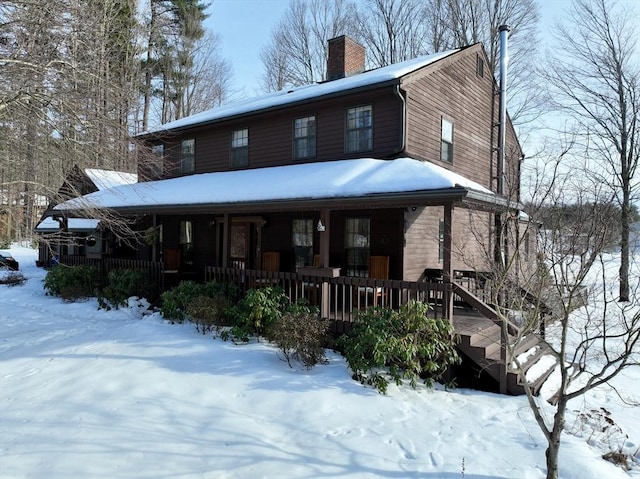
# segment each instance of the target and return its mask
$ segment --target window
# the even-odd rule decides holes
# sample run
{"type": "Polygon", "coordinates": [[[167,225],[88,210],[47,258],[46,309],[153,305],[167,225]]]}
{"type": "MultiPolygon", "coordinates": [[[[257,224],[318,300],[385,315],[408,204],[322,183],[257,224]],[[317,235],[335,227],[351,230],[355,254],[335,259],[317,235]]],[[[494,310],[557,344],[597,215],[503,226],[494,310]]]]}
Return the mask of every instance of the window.
{"type": "Polygon", "coordinates": [[[357,276],[366,277],[368,274],[368,268],[370,241],[370,219],[366,218],[347,218],[345,225],[346,276],[357,276]]]}
{"type": "Polygon", "coordinates": [[[476,75],[481,78],[483,78],[484,74],[484,62],[482,58],[478,53],[476,56],[476,75]]]}
{"type": "Polygon", "coordinates": [[[453,123],[443,118],[442,117],[441,132],[441,160],[451,163],[453,162],[453,123]]]}
{"type": "Polygon", "coordinates": [[[294,251],[295,263],[295,267],[313,266],[313,247],[314,223],[312,219],[294,219],[292,225],[292,242],[294,251]]]}
{"type": "Polygon", "coordinates": [[[368,105],[347,109],[347,129],[346,148],[348,153],[354,152],[369,151],[373,149],[372,109],[372,105],[368,105]]]}
{"type": "Polygon", "coordinates": [[[316,124],[315,115],[302,118],[296,119],[294,123],[294,159],[306,159],[315,157],[316,153],[316,124]]]}
{"type": "Polygon", "coordinates": [[[248,165],[248,129],[240,129],[242,130],[237,130],[232,133],[231,145],[230,167],[242,167],[248,165]]]}
{"type": "Polygon", "coordinates": [[[438,262],[443,262],[444,258],[444,220],[440,218],[439,222],[438,243],[438,262]]]}
{"type": "Polygon", "coordinates": [[[152,152],[153,156],[150,162],[149,167],[149,175],[150,179],[157,179],[162,177],[164,160],[164,144],[157,144],[152,146],[152,152]]]}
{"type": "Polygon", "coordinates": [[[193,173],[195,170],[195,140],[193,139],[182,140],[180,156],[180,173],[183,174],[193,173]]]}
{"type": "Polygon", "coordinates": [[[180,229],[179,238],[181,253],[182,263],[190,265],[193,264],[193,223],[190,221],[180,221],[180,229]]]}

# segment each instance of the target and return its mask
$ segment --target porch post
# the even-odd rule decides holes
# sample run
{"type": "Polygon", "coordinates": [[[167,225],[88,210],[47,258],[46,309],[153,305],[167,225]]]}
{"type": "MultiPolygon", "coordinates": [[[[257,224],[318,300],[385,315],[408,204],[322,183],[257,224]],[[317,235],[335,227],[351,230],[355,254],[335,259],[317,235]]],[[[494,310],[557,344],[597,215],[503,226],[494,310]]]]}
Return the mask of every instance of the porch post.
{"type": "Polygon", "coordinates": [[[452,255],[452,231],[453,205],[449,203],[444,205],[444,230],[443,253],[443,279],[446,289],[444,296],[444,315],[451,323],[453,320],[453,295],[452,286],[453,278],[452,255]]]}
{"type": "MultiPolygon", "coordinates": [[[[328,268],[330,260],[330,210],[325,208],[320,211],[320,220],[325,229],[320,232],[320,243],[319,247],[320,257],[320,268],[328,268]]],[[[321,283],[320,294],[320,318],[329,318],[330,304],[330,289],[328,281],[324,281],[321,283]]]]}

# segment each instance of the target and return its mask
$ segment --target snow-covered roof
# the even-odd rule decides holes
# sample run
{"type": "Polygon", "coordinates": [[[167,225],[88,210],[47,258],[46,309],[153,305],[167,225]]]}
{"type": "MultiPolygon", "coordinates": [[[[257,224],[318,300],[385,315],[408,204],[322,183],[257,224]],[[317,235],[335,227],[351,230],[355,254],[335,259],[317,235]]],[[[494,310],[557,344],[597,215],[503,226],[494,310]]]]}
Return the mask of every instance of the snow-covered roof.
{"type": "Polygon", "coordinates": [[[443,58],[456,53],[460,49],[455,49],[424,56],[372,70],[349,77],[322,83],[291,88],[230,104],[217,107],[194,115],[170,122],[140,134],[140,136],[192,126],[203,123],[207,123],[229,117],[273,108],[360,88],[398,79],[421,68],[425,67],[443,58]]]}
{"type": "Polygon", "coordinates": [[[88,168],[84,170],[86,174],[99,190],[103,190],[118,186],[136,183],[138,180],[137,174],[124,172],[100,169],[88,168]]]}
{"type": "MultiPolygon", "coordinates": [[[[88,232],[96,230],[100,220],[85,218],[68,218],[67,223],[67,231],[74,232],[88,232]]],[[[43,219],[35,228],[36,232],[41,233],[50,233],[59,231],[61,229],[61,225],[59,221],[50,216],[43,219]]]]}
{"type": "Polygon", "coordinates": [[[493,197],[494,193],[481,185],[453,172],[431,163],[408,158],[385,160],[365,158],[361,159],[330,161],[245,170],[198,174],[175,178],[127,185],[93,193],[67,201],[55,207],[55,210],[69,211],[90,208],[139,209],[159,207],[228,204],[255,204],[267,201],[286,201],[354,198],[372,195],[443,190],[460,187],[493,197]]]}

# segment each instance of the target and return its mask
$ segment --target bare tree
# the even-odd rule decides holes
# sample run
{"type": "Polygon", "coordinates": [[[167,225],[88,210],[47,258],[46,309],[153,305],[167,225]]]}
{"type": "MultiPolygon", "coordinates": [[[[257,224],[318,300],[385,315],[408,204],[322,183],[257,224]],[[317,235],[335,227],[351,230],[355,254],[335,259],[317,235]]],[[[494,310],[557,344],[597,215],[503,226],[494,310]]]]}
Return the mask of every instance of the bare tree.
{"type": "Polygon", "coordinates": [[[623,10],[613,3],[605,0],[575,0],[568,25],[558,27],[557,41],[562,42],[563,48],[549,53],[551,68],[545,69],[544,76],[552,87],[551,102],[558,109],[569,114],[575,122],[584,151],[584,156],[593,162],[589,174],[608,186],[621,207],[621,228],[620,244],[622,259],[620,270],[619,301],[630,301],[629,268],[629,226],[631,218],[632,193],[640,189],[640,184],[636,175],[640,153],[639,119],[640,105],[640,53],[637,42],[637,31],[631,23],[636,16],[633,11],[623,10]]]}
{"type": "Polygon", "coordinates": [[[262,82],[265,91],[271,91],[288,86],[297,86],[322,81],[326,78],[326,67],[328,51],[327,43],[329,39],[348,33],[353,24],[354,14],[354,4],[346,0],[291,0],[286,13],[273,30],[268,45],[261,51],[261,58],[265,71],[262,82]]]}
{"type": "Polygon", "coordinates": [[[439,32],[430,28],[435,26],[436,22],[429,23],[423,20],[427,17],[428,8],[426,3],[419,0],[365,0],[358,10],[356,37],[367,49],[369,64],[373,67],[380,67],[417,57],[429,53],[431,47],[429,39],[438,42],[439,32]]]}

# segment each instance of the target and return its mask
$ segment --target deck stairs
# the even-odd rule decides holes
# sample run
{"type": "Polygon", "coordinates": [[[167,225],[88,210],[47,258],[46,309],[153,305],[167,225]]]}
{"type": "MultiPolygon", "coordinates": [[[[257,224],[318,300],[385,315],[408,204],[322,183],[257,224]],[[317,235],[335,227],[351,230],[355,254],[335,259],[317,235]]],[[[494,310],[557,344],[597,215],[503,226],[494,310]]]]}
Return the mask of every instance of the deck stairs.
{"type": "MultiPolygon", "coordinates": [[[[491,324],[473,331],[457,331],[459,338],[458,349],[495,380],[499,382],[502,371],[501,348],[501,328],[496,324],[491,324]]],[[[536,396],[557,365],[555,357],[551,355],[546,344],[536,335],[532,334],[523,338],[514,350],[514,356],[518,357],[521,364],[523,374],[527,377],[532,391],[536,396]]],[[[514,395],[520,395],[525,393],[524,387],[521,376],[516,367],[514,361],[510,361],[507,367],[507,393],[514,395]]]]}
{"type": "Polygon", "coordinates": [[[454,329],[459,339],[458,348],[467,358],[475,363],[480,370],[499,382],[506,366],[506,388],[508,394],[517,395],[525,394],[523,374],[533,393],[537,396],[545,382],[557,367],[557,360],[541,337],[536,333],[520,336],[516,327],[509,327],[508,339],[512,345],[512,352],[504,351],[505,360],[501,358],[501,324],[495,311],[464,288],[457,288],[457,292],[472,304],[465,308],[455,308],[453,316],[454,329]],[[516,366],[515,357],[521,365],[521,372],[516,366]]]}

